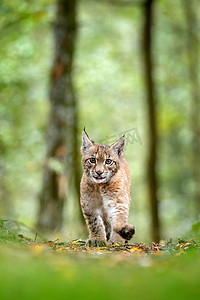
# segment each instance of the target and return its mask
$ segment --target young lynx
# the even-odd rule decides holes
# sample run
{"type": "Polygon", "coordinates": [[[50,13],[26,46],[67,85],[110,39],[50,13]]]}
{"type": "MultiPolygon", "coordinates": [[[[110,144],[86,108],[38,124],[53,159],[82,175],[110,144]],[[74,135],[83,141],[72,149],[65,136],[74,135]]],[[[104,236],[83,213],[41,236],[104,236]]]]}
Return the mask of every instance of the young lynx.
{"type": "Polygon", "coordinates": [[[92,246],[103,245],[108,241],[110,243],[122,243],[123,239],[130,240],[135,233],[135,229],[133,225],[128,224],[128,218],[130,202],[130,175],[127,163],[123,156],[123,153],[125,145],[125,136],[121,137],[117,142],[110,146],[96,143],[92,141],[84,130],[82,134],[82,148],[81,146],[82,162],[84,171],[81,182],[81,206],[89,231],[89,238],[87,243],[92,246]]]}

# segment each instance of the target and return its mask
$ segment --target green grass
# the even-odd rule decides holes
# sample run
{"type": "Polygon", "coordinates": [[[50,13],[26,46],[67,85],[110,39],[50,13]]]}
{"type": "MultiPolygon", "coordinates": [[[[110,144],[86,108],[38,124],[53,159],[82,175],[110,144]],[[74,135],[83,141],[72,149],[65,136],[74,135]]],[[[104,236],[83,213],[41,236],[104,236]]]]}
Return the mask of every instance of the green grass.
{"type": "Polygon", "coordinates": [[[187,251],[183,252],[179,250],[172,255],[168,250],[159,255],[119,251],[107,252],[97,249],[91,252],[79,251],[54,250],[53,248],[39,246],[34,244],[28,245],[15,240],[16,236],[13,236],[13,241],[9,236],[8,241],[4,238],[0,245],[0,299],[96,299],[160,299],[164,300],[173,299],[196,299],[200,300],[200,257],[199,248],[193,247],[187,251]]]}

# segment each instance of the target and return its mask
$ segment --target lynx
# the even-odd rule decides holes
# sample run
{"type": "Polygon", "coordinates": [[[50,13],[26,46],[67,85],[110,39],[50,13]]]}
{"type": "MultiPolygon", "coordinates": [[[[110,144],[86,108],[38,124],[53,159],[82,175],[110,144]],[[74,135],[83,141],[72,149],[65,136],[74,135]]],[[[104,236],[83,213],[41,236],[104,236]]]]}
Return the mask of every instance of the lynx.
{"type": "Polygon", "coordinates": [[[91,140],[84,129],[82,133],[82,144],[81,149],[82,159],[82,163],[84,171],[81,180],[81,199],[80,199],[82,211],[88,227],[89,233],[89,238],[86,242],[91,246],[105,245],[107,243],[122,243],[123,239],[130,240],[135,233],[135,229],[133,225],[128,224],[128,218],[130,203],[130,174],[127,163],[123,155],[125,144],[125,137],[123,136],[111,146],[96,143],[91,140]]]}

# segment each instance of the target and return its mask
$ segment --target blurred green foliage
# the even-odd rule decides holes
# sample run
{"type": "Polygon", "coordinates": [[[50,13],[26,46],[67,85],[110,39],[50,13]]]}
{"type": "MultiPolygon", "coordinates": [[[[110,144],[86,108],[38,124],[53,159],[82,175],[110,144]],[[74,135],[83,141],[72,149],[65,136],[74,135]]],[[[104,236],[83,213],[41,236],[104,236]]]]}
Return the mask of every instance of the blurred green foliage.
{"type": "MultiPolygon", "coordinates": [[[[81,132],[84,126],[93,140],[98,141],[114,136],[116,137],[127,130],[137,128],[143,144],[136,141],[127,144],[125,155],[129,164],[132,176],[132,203],[130,215],[130,222],[135,224],[137,230],[135,240],[149,239],[150,229],[150,218],[146,180],[146,159],[148,148],[147,112],[144,85],[143,60],[141,46],[142,40],[143,12],[140,5],[114,5],[107,1],[79,0],[78,15],[78,32],[74,65],[74,84],[78,102],[79,142],[81,142],[81,132]]],[[[30,225],[34,224],[37,213],[38,200],[45,149],[45,132],[48,114],[48,81],[53,53],[52,24],[56,5],[53,0],[43,0],[32,3],[26,0],[7,1],[0,2],[0,37],[1,41],[0,54],[1,58],[0,65],[0,149],[0,195],[1,199],[0,212],[2,217],[14,218],[30,225]]],[[[194,180],[192,176],[191,145],[192,134],[190,128],[189,116],[191,107],[186,39],[186,24],[181,1],[171,1],[158,0],[155,7],[153,48],[154,56],[156,90],[159,102],[157,107],[159,131],[159,157],[158,174],[160,182],[159,196],[160,200],[159,208],[164,238],[169,238],[188,230],[197,217],[195,204],[192,198],[194,180]]],[[[69,194],[65,208],[65,225],[63,231],[71,239],[82,231],[77,225],[78,219],[78,204],[74,202],[73,192],[69,190],[69,194]]],[[[200,3],[194,0],[198,12],[200,3]]]]}
{"type": "Polygon", "coordinates": [[[200,275],[200,258],[198,251],[193,251],[179,256],[169,255],[150,256],[146,255],[121,253],[104,254],[100,251],[92,254],[84,253],[66,253],[66,251],[55,252],[54,250],[33,247],[27,248],[11,245],[1,246],[0,251],[0,260],[1,270],[0,277],[1,283],[0,296],[2,300],[15,299],[89,299],[121,299],[126,298],[149,299],[199,299],[200,295],[199,281],[200,275]]]}
{"type": "MultiPolygon", "coordinates": [[[[45,244],[36,242],[31,239],[32,233],[30,229],[22,226],[22,224],[5,220],[0,220],[0,263],[1,267],[0,278],[0,297],[2,300],[17,299],[72,299],[120,299],[133,297],[139,299],[199,299],[200,293],[199,281],[200,275],[199,238],[192,245],[180,238],[178,244],[170,242],[164,247],[165,251],[151,252],[146,253],[142,252],[113,251],[109,252],[101,248],[97,248],[80,250],[76,245],[71,250],[64,247],[58,248],[46,246],[53,243],[52,241],[45,244]],[[29,237],[22,236],[21,232],[25,233],[29,237]]],[[[191,239],[192,234],[191,231],[189,234],[191,239]]]]}

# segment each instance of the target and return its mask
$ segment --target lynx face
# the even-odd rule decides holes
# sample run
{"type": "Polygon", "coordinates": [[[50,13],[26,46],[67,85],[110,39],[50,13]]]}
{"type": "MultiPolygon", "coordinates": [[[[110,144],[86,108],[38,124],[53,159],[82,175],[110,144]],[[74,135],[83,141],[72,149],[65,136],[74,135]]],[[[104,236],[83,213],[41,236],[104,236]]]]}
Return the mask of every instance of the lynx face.
{"type": "Polygon", "coordinates": [[[92,182],[94,182],[98,184],[103,183],[107,183],[116,172],[118,171],[120,163],[120,157],[123,152],[125,144],[124,136],[114,144],[110,146],[99,144],[94,143],[88,136],[85,131],[83,131],[81,152],[82,154],[82,161],[83,167],[86,173],[92,182]]]}

